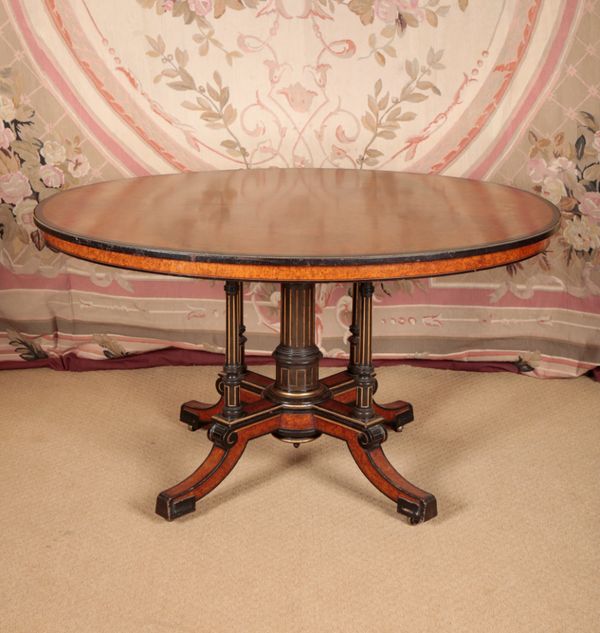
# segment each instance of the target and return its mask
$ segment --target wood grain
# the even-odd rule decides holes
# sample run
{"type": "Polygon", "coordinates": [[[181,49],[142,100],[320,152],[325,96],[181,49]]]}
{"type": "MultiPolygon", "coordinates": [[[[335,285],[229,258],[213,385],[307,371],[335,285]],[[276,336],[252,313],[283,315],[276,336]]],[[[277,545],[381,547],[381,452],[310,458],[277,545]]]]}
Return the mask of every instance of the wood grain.
{"type": "Polygon", "coordinates": [[[173,274],[214,278],[307,281],[373,279],[453,273],[499,265],[535,254],[558,225],[559,212],[552,204],[530,193],[500,185],[457,178],[393,172],[331,169],[259,169],[251,170],[164,175],[104,182],[65,191],[43,201],[35,210],[35,221],[52,246],[75,256],[117,266],[173,274]],[[492,255],[509,250],[509,256],[492,255]]]}

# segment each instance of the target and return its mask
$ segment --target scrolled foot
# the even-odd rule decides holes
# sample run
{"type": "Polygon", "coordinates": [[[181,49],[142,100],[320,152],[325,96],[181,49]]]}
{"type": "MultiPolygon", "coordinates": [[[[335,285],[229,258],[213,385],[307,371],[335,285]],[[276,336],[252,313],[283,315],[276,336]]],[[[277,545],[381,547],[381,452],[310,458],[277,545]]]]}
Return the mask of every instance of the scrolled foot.
{"type": "Polygon", "coordinates": [[[316,430],[345,441],[358,467],[370,482],[383,494],[396,503],[398,512],[408,517],[412,524],[420,523],[431,519],[437,515],[436,501],[434,496],[412,484],[399,473],[388,460],[381,447],[387,436],[387,432],[383,422],[359,431],[340,422],[334,413],[340,406],[330,411],[324,406],[316,418],[316,430]]]}
{"type": "Polygon", "coordinates": [[[169,521],[194,511],[196,501],[203,497],[216,487],[229,473],[238,461],[245,448],[245,442],[238,442],[231,448],[227,450],[215,445],[203,463],[188,477],[178,484],[160,493],[157,498],[156,507],[156,513],[169,521]]]}
{"type": "Polygon", "coordinates": [[[188,425],[190,431],[195,431],[210,424],[213,416],[222,412],[224,404],[223,397],[216,404],[210,405],[197,401],[190,401],[183,404],[180,411],[180,421],[188,425]]]}
{"type": "Polygon", "coordinates": [[[436,499],[433,495],[418,488],[405,479],[390,463],[380,447],[376,443],[371,447],[363,446],[360,437],[357,442],[349,441],[348,445],[357,464],[363,473],[376,488],[397,504],[397,511],[401,514],[408,517],[411,524],[417,524],[429,520],[437,515],[436,499]]]}
{"type": "Polygon", "coordinates": [[[413,408],[411,404],[400,400],[385,404],[379,404],[373,401],[373,409],[376,415],[383,417],[387,426],[397,432],[401,431],[404,426],[414,420],[413,408]]]}
{"type": "Polygon", "coordinates": [[[255,414],[248,422],[247,426],[243,426],[235,430],[226,424],[218,421],[213,422],[208,434],[209,438],[213,443],[210,453],[195,471],[178,484],[161,492],[158,496],[156,504],[156,513],[169,521],[194,511],[196,502],[217,487],[232,470],[242,455],[249,440],[271,433],[279,427],[279,410],[266,400],[248,405],[246,412],[255,414]]]}
{"type": "Polygon", "coordinates": [[[405,516],[407,516],[411,525],[416,525],[435,517],[437,514],[437,501],[433,495],[426,495],[423,498],[413,501],[402,498],[399,498],[397,502],[397,512],[405,516]]]}
{"type": "Polygon", "coordinates": [[[183,499],[171,498],[163,492],[158,495],[156,503],[156,513],[167,520],[171,521],[186,514],[194,512],[196,507],[196,500],[193,496],[183,499]]]}

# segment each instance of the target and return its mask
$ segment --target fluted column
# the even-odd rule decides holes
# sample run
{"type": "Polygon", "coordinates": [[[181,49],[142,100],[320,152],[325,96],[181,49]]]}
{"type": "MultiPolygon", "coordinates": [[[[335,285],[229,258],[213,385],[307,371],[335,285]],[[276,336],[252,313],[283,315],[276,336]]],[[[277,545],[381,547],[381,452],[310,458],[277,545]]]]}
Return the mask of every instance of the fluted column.
{"type": "Polygon", "coordinates": [[[292,282],[281,284],[281,300],[280,343],[273,353],[276,363],[276,376],[274,385],[267,391],[267,397],[279,402],[294,401],[313,401],[320,398],[327,390],[319,381],[319,361],[322,355],[315,343],[315,283],[292,282]]]}
{"type": "Polygon", "coordinates": [[[359,331],[357,309],[358,307],[359,283],[354,281],[352,292],[352,321],[350,327],[349,348],[349,355],[348,372],[354,374],[357,362],[357,349],[359,337],[359,331]]]}
{"type": "Polygon", "coordinates": [[[357,388],[354,414],[361,419],[370,419],[374,414],[372,405],[376,384],[374,369],[372,363],[372,300],[374,289],[372,282],[362,282],[354,285],[356,294],[354,300],[358,333],[358,339],[355,344],[355,357],[352,372],[355,378],[357,388]]]}
{"type": "Polygon", "coordinates": [[[240,395],[240,388],[244,371],[243,360],[244,341],[242,339],[242,325],[241,320],[243,312],[242,303],[242,283],[237,281],[226,281],[225,285],[226,303],[226,357],[221,379],[223,387],[224,406],[222,414],[224,418],[233,419],[240,416],[242,409],[240,395]]]}

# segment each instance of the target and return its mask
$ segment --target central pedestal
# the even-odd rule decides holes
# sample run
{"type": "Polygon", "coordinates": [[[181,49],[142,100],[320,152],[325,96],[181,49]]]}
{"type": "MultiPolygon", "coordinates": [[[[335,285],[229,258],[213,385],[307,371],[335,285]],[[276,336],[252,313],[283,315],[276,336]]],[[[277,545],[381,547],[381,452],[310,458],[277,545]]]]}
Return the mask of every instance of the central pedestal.
{"type": "Polygon", "coordinates": [[[295,407],[306,407],[329,398],[329,389],[319,381],[319,361],[322,355],[315,343],[315,288],[313,283],[282,283],[281,288],[281,304],[280,343],[273,353],[276,365],[276,374],[275,383],[265,390],[265,397],[272,401],[295,407]]]}
{"type": "Polygon", "coordinates": [[[372,310],[373,285],[369,282],[354,283],[352,319],[349,369],[319,380],[319,361],[322,355],[315,343],[315,284],[300,282],[281,283],[280,342],[273,354],[276,365],[275,381],[247,370],[244,359],[242,283],[226,282],[227,315],[226,330],[226,362],[217,384],[221,399],[213,406],[190,400],[182,406],[181,419],[193,430],[208,426],[208,437],[214,443],[210,454],[194,473],[177,485],[158,494],[156,512],[168,521],[193,511],[196,501],[216,487],[234,467],[250,440],[270,433],[279,439],[299,445],[325,434],[345,441],[357,465],[374,486],[396,503],[398,512],[408,517],[411,523],[423,522],[437,515],[436,500],[432,495],[414,486],[398,473],[384,455],[380,445],[387,439],[387,427],[397,431],[413,419],[411,404],[401,401],[382,406],[372,401],[377,385],[371,360],[372,310]]]}

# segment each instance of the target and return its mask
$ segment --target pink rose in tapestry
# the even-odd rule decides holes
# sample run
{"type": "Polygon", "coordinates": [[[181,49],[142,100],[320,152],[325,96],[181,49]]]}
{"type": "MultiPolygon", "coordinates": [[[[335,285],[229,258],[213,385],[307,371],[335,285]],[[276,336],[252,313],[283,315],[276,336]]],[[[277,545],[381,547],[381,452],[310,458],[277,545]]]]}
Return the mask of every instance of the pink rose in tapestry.
{"type": "Polygon", "coordinates": [[[568,244],[576,251],[585,253],[589,253],[594,250],[600,248],[600,226],[589,222],[585,216],[575,216],[569,221],[568,221],[563,232],[563,237],[568,244]]]}
{"type": "Polygon", "coordinates": [[[549,172],[554,175],[567,185],[574,186],[577,182],[577,175],[576,166],[574,162],[563,156],[560,156],[552,161],[548,168],[549,172]]]}
{"type": "Polygon", "coordinates": [[[40,151],[41,156],[44,157],[46,164],[54,165],[55,164],[59,164],[65,161],[67,156],[65,147],[59,143],[54,141],[46,141],[40,151]]]}
{"type": "Polygon", "coordinates": [[[600,193],[596,192],[586,192],[580,204],[580,210],[583,215],[596,222],[600,222],[600,193]]]}
{"type": "Polygon", "coordinates": [[[422,22],[425,17],[425,11],[420,5],[420,0],[375,0],[375,12],[378,18],[386,22],[395,22],[401,16],[408,21],[422,22]]]}
{"type": "Polygon", "coordinates": [[[64,173],[58,168],[52,165],[43,165],[40,169],[40,177],[42,181],[46,187],[56,188],[61,187],[64,183],[64,173]]]}
{"type": "Polygon", "coordinates": [[[3,126],[0,130],[0,149],[8,149],[12,141],[14,141],[16,137],[11,129],[3,126]]]}
{"type": "Polygon", "coordinates": [[[6,203],[15,205],[20,203],[23,199],[32,193],[28,178],[20,172],[16,172],[0,176],[0,199],[6,203]]]}
{"type": "Polygon", "coordinates": [[[542,158],[532,158],[528,160],[527,167],[529,176],[534,184],[542,183],[545,178],[548,174],[548,167],[546,161],[542,158]]]}
{"type": "Polygon", "coordinates": [[[68,161],[68,169],[72,176],[79,178],[86,176],[90,169],[89,161],[83,154],[77,154],[73,159],[68,161]]]}
{"type": "Polygon", "coordinates": [[[212,9],[212,0],[187,0],[190,10],[198,15],[203,16],[207,15],[212,9]]]}

